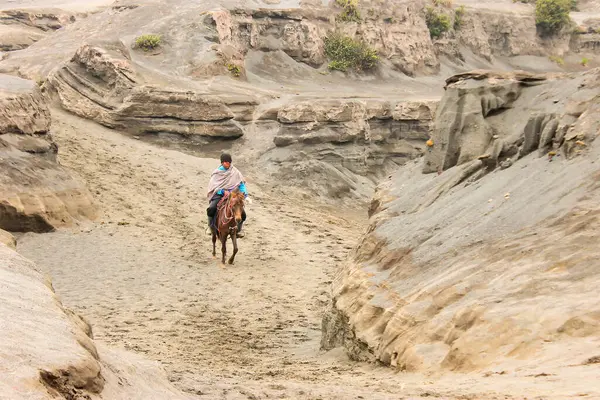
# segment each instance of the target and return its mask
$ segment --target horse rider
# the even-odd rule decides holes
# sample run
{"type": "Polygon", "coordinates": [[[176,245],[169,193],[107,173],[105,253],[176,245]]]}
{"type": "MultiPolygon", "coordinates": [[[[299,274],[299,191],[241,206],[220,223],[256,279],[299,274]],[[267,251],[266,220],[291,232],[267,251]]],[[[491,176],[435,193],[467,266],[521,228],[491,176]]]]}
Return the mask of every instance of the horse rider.
{"type": "MultiPolygon", "coordinates": [[[[212,173],[208,187],[207,197],[209,204],[207,211],[209,227],[213,226],[215,222],[215,217],[217,213],[217,207],[219,202],[223,197],[225,193],[233,191],[237,188],[244,194],[245,198],[249,197],[243,176],[239,170],[232,165],[232,158],[230,154],[224,153],[220,157],[221,165],[212,173]]],[[[246,214],[243,210],[242,217],[242,221],[239,223],[237,237],[239,238],[244,237],[244,233],[241,232],[243,223],[246,219],[246,214]]]]}

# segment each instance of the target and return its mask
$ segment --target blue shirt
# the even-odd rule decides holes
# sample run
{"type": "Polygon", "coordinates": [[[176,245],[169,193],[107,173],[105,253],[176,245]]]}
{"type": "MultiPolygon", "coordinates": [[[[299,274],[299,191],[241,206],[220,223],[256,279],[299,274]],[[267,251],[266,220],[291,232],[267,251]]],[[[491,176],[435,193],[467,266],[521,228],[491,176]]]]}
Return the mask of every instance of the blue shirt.
{"type": "MultiPolygon", "coordinates": [[[[239,189],[245,196],[246,197],[248,196],[247,189],[245,183],[246,182],[241,182],[238,187],[239,187],[239,189]]],[[[224,189],[221,189],[217,191],[218,196],[219,195],[223,195],[224,193],[224,189]]],[[[222,171],[226,171],[225,167],[222,164],[218,169],[222,171]]]]}

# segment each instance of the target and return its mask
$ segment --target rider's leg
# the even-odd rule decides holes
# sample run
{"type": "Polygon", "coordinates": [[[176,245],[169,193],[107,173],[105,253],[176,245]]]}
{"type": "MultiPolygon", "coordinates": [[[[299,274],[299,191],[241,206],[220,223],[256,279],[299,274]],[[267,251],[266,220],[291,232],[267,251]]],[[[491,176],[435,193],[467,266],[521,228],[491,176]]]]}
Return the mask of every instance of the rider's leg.
{"type": "Polygon", "coordinates": [[[211,200],[207,209],[208,222],[209,226],[213,226],[214,219],[216,215],[217,211],[217,206],[222,196],[215,195],[211,200]]]}

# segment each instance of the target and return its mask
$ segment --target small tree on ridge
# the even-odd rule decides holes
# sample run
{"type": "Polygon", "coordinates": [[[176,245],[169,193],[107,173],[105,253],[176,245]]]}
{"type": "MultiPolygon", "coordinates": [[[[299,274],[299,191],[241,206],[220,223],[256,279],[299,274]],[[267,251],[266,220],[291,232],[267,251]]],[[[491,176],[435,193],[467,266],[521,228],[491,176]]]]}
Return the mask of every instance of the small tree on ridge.
{"type": "Polygon", "coordinates": [[[570,12],[572,4],[572,0],[537,0],[536,5],[536,24],[543,34],[549,35],[558,33],[563,27],[569,24],[570,20],[569,12],[570,12]]]}

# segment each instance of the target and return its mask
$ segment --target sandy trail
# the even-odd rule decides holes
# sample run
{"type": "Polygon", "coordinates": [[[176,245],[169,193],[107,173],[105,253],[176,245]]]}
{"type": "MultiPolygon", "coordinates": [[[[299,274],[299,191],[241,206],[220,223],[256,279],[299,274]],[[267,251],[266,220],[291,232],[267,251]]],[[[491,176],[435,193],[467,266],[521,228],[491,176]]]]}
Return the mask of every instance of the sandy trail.
{"type": "Polygon", "coordinates": [[[248,210],[247,238],[241,240],[236,265],[223,268],[210,254],[210,241],[205,232],[204,195],[209,174],[218,162],[151,145],[55,110],[53,129],[60,151],[60,162],[82,174],[104,213],[97,222],[48,234],[25,234],[19,240],[19,251],[49,273],[66,306],[82,314],[92,323],[96,341],[133,350],[162,363],[170,380],[192,398],[215,399],[251,399],[274,398],[314,399],[389,399],[425,397],[462,398],[510,398],[503,394],[552,393],[551,382],[512,380],[511,375],[485,378],[480,374],[430,378],[348,361],[341,352],[318,353],[321,317],[328,301],[331,278],[360,235],[365,217],[353,210],[326,210],[258,185],[259,177],[249,176],[249,189],[255,201],[248,210]]]}
{"type": "MultiPolygon", "coordinates": [[[[321,381],[336,370],[328,360],[318,360],[321,314],[327,302],[332,273],[357,239],[360,223],[358,219],[344,219],[297,204],[294,198],[272,198],[253,183],[248,185],[255,201],[249,208],[248,237],[241,240],[236,265],[223,268],[210,254],[210,241],[205,232],[204,197],[209,174],[218,163],[150,145],[57,111],[53,130],[60,149],[60,162],[81,174],[98,200],[104,214],[97,223],[72,230],[65,230],[46,235],[28,234],[21,238],[19,250],[47,269],[66,305],[86,316],[92,323],[96,340],[143,353],[163,363],[172,381],[188,392],[226,398],[239,394],[247,399],[254,382],[276,382],[282,379],[321,381]]],[[[276,393],[285,392],[281,385],[275,383],[259,390],[276,393]]]]}

